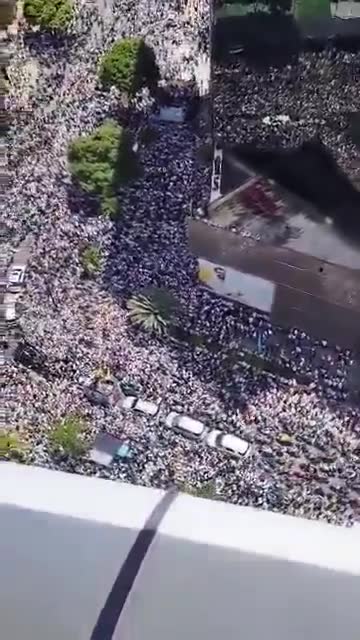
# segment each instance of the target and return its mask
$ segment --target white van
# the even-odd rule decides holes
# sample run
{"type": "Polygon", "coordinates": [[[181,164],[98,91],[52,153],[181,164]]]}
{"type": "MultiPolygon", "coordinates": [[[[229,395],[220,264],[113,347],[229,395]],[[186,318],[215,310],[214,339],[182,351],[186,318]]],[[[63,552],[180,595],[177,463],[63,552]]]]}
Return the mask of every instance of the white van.
{"type": "Polygon", "coordinates": [[[209,447],[218,449],[226,452],[235,457],[244,459],[249,455],[251,447],[249,442],[231,434],[226,434],[219,430],[213,430],[206,436],[206,442],[209,447]]]}
{"type": "Polygon", "coordinates": [[[165,420],[165,425],[177,433],[186,437],[197,440],[202,438],[206,430],[205,426],[202,422],[186,416],[178,414],[177,412],[170,412],[165,420]]]}
{"type": "Polygon", "coordinates": [[[129,410],[132,409],[134,410],[152,417],[156,416],[159,410],[159,404],[136,398],[135,396],[128,396],[122,400],[121,404],[122,408],[129,410]]]}

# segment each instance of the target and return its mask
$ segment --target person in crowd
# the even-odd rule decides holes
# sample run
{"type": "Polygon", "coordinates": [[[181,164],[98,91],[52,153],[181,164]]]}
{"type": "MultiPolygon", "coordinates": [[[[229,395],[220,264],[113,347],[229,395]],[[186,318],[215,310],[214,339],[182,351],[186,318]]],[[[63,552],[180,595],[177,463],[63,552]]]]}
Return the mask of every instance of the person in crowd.
{"type": "MultiPolygon", "coordinates": [[[[114,0],[111,12],[102,17],[95,8],[79,4],[75,28],[77,38],[59,43],[53,35],[25,41],[22,33],[9,71],[13,80],[8,106],[17,113],[10,131],[9,165],[13,178],[4,209],[4,221],[11,236],[8,247],[13,250],[29,232],[34,242],[24,287],[21,323],[24,335],[48,357],[54,375],[45,378],[14,362],[6,363],[3,397],[13,427],[27,433],[29,463],[158,487],[187,483],[196,487],[213,480],[220,497],[236,504],[251,505],[350,525],[360,516],[359,460],[355,451],[360,432],[359,409],[349,404],[348,374],[355,358],[351,352],[317,342],[295,328],[289,331],[271,325],[265,317],[242,305],[232,307],[198,286],[196,262],[188,250],[185,226],[186,215],[209,197],[209,170],[198,165],[198,151],[203,142],[191,121],[179,124],[156,123],[158,136],[149,146],[139,148],[144,174],[130,186],[119,190],[121,217],[118,222],[88,215],[82,198],[74,194],[66,159],[68,144],[76,136],[89,132],[107,117],[118,117],[117,97],[99,87],[97,76],[98,58],[118,37],[140,35],[155,49],[163,81],[173,88],[194,78],[211,12],[207,0],[189,3],[172,0],[114,0]],[[101,367],[107,368],[120,379],[127,378],[137,385],[143,398],[162,401],[161,412],[176,410],[250,440],[253,454],[241,465],[220,452],[169,433],[161,422],[120,410],[91,405],[83,392],[81,380],[101,367]],[[185,345],[181,348],[130,328],[124,302],[133,293],[153,284],[171,290],[186,309],[185,328],[208,337],[220,346],[216,353],[185,345]],[[48,446],[49,427],[68,413],[79,413],[86,422],[89,440],[102,430],[128,439],[134,454],[130,463],[115,462],[108,470],[86,459],[54,461],[48,446]],[[261,331],[263,348],[291,372],[286,378],[246,368],[240,360],[229,365],[228,346],[241,347],[244,338],[256,344],[261,331]],[[97,279],[84,280],[81,273],[80,250],[89,242],[100,247],[105,267],[97,279]],[[36,92],[28,98],[27,111],[19,110],[26,63],[35,59],[38,69],[36,92]],[[303,388],[294,381],[298,373],[306,374],[311,384],[303,388]]],[[[357,64],[353,55],[344,54],[331,65],[327,55],[304,54],[297,66],[270,73],[265,103],[260,95],[260,77],[245,70],[236,86],[216,100],[226,101],[226,108],[216,110],[216,127],[227,136],[253,137],[252,113],[288,113],[294,128],[277,123],[273,134],[292,143],[317,129],[318,121],[325,120],[330,144],[339,155],[345,149],[343,133],[333,125],[335,111],[340,122],[345,107],[355,106],[359,96],[345,82],[357,64]],[[323,70],[324,82],[316,93],[310,81],[318,65],[323,70]],[[294,88],[302,84],[301,103],[294,88]]],[[[137,111],[136,126],[146,125],[149,111],[142,102],[137,111]]],[[[192,98],[192,90],[178,89],[184,104],[192,98]]],[[[265,126],[255,131],[262,141],[272,134],[265,126]]]]}

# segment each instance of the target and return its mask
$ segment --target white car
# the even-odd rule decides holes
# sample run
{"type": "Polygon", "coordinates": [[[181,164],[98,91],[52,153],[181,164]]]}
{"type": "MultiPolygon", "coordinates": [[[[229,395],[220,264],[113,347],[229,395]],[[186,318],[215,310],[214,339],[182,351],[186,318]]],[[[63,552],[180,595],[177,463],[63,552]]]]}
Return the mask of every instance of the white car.
{"type": "Polygon", "coordinates": [[[13,266],[10,271],[9,276],[9,282],[10,286],[21,286],[24,280],[25,272],[25,267],[23,266],[13,266]]]}
{"type": "Polygon", "coordinates": [[[249,455],[251,447],[249,442],[231,434],[226,434],[219,430],[213,430],[206,436],[206,442],[211,448],[215,448],[224,451],[237,458],[245,458],[249,455]]]}
{"type": "Polygon", "coordinates": [[[181,415],[176,412],[170,412],[166,418],[165,421],[166,426],[170,428],[176,432],[184,436],[194,439],[201,439],[204,434],[206,430],[205,426],[201,421],[182,415],[181,415]]]}
{"type": "Polygon", "coordinates": [[[132,409],[153,417],[158,413],[159,409],[159,404],[139,399],[134,396],[127,396],[121,403],[122,408],[129,410],[132,409]]]}

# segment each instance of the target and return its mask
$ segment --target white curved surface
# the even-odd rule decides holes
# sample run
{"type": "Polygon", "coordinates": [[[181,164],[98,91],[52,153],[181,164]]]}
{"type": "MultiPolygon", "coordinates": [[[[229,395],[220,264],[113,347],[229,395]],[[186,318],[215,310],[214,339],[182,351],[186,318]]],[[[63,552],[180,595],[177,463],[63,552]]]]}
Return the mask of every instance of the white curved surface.
{"type": "MultiPolygon", "coordinates": [[[[261,640],[269,636],[278,640],[358,640],[360,624],[360,532],[358,527],[343,529],[320,523],[180,495],[172,505],[164,519],[144,561],[116,628],[114,640],[173,640],[193,639],[223,640],[261,640]]],[[[0,595],[2,637],[7,640],[65,640],[89,640],[92,630],[120,568],[145,521],[164,492],[2,462],[0,466],[1,568],[0,595]]]]}

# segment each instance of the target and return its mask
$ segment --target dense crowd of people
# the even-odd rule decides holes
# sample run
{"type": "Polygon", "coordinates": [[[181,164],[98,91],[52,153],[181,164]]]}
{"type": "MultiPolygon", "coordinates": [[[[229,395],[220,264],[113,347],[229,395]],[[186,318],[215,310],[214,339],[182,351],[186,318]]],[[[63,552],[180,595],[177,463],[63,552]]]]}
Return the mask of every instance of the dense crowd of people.
{"type": "Polygon", "coordinates": [[[302,51],[294,61],[290,60],[280,66],[256,66],[245,59],[233,61],[225,71],[222,65],[216,68],[214,74],[214,127],[218,136],[228,142],[255,145],[266,148],[294,148],[313,139],[319,139],[332,153],[341,167],[355,179],[359,178],[358,152],[349,134],[350,116],[360,110],[359,75],[360,54],[328,48],[318,52],[302,51]]]}
{"type": "MultiPolygon", "coordinates": [[[[76,37],[62,42],[43,36],[27,39],[20,33],[11,71],[12,78],[21,80],[26,59],[37,65],[36,93],[29,99],[29,111],[22,113],[18,110],[11,132],[10,166],[14,183],[7,196],[6,223],[9,234],[9,254],[30,233],[32,245],[22,299],[24,309],[20,321],[26,339],[46,355],[52,375],[45,377],[13,361],[6,365],[3,393],[11,427],[29,442],[27,462],[161,488],[175,484],[199,488],[210,480],[223,500],[350,524],[360,516],[359,438],[360,434],[359,410],[349,403],[349,379],[355,355],[315,341],[294,329],[289,333],[271,325],[253,310],[220,300],[198,286],[197,265],[187,246],[186,217],[209,196],[209,168],[199,165],[199,151],[203,142],[192,121],[183,124],[157,123],[156,138],[147,146],[138,147],[144,175],[129,187],[120,190],[121,216],[118,222],[88,215],[85,198],[73,188],[66,160],[68,143],[77,135],[89,132],[107,116],[120,117],[117,97],[99,88],[96,72],[99,55],[119,36],[142,34],[156,52],[163,80],[169,85],[191,81],[209,24],[208,3],[159,2],[155,0],[115,0],[107,12],[79,4],[75,27],[76,37]],[[176,295],[184,310],[183,327],[207,337],[213,349],[179,344],[134,330],[128,323],[125,302],[130,295],[149,285],[166,287],[176,295]],[[86,459],[53,459],[48,446],[48,436],[54,422],[69,414],[80,414],[87,424],[86,437],[90,444],[101,430],[128,441],[135,455],[130,462],[115,462],[108,470],[86,459]],[[109,368],[113,375],[136,386],[140,397],[161,402],[160,418],[154,420],[141,415],[93,405],[86,399],[81,380],[101,368],[109,368]],[[173,434],[163,426],[163,418],[170,409],[191,415],[252,441],[252,454],[244,463],[173,434]],[[262,348],[291,373],[285,377],[257,370],[243,360],[238,349],[257,344],[261,333],[262,348]],[[103,271],[95,280],[83,279],[80,258],[82,249],[90,242],[101,248],[103,271]],[[294,379],[299,372],[308,375],[308,387],[298,385],[294,379]]],[[[251,76],[244,76],[244,98],[238,104],[239,111],[256,98],[256,76],[250,91],[251,76]]],[[[10,104],[15,111],[18,105],[15,91],[10,104]]]]}

